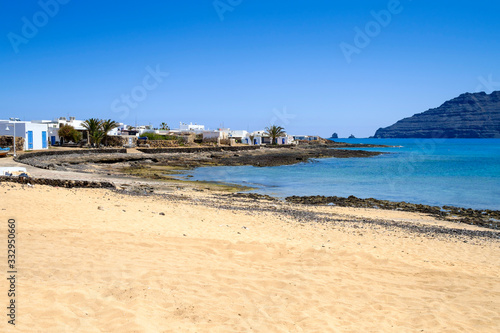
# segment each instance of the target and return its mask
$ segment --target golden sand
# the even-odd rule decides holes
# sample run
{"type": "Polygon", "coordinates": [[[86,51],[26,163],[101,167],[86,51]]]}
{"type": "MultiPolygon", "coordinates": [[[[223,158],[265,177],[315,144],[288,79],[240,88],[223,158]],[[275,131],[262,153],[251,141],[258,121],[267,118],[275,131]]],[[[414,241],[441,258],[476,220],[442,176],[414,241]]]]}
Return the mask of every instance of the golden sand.
{"type": "MultiPolygon", "coordinates": [[[[208,193],[185,190],[175,194],[189,199],[173,200],[155,196],[147,197],[129,196],[106,190],[66,189],[41,186],[31,187],[4,183],[0,185],[1,248],[0,261],[6,276],[7,219],[15,218],[17,226],[17,252],[18,268],[16,292],[17,315],[15,329],[8,325],[5,313],[0,322],[0,331],[39,332],[416,332],[500,332],[500,242],[495,240],[435,237],[413,233],[396,228],[355,228],[348,223],[330,224],[299,220],[273,211],[273,202],[219,201],[227,207],[217,207],[217,198],[208,193]]],[[[419,214],[329,207],[305,207],[304,210],[348,220],[358,218],[379,218],[391,221],[457,227],[419,214]]],[[[4,277],[0,284],[2,308],[6,310],[8,283],[4,277]]]]}

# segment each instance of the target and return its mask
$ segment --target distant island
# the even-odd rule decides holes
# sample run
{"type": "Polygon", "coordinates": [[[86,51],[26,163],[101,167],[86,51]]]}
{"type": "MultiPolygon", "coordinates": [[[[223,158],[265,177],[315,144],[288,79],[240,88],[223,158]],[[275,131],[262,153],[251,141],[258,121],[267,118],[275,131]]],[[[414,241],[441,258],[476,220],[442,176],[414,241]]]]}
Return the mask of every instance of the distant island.
{"type": "Polygon", "coordinates": [[[476,93],[466,93],[446,102],[439,107],[403,119],[388,127],[378,129],[372,138],[500,138],[500,91],[495,91],[488,95],[484,92],[476,93]]]}

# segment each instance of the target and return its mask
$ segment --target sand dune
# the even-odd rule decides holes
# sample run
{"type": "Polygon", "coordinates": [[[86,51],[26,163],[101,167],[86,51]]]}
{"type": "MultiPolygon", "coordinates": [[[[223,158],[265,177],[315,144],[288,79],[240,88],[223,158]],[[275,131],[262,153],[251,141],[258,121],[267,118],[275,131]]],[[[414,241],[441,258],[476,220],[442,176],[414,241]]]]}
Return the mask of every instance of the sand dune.
{"type": "MultiPolygon", "coordinates": [[[[0,183],[1,219],[15,218],[18,223],[19,266],[17,331],[26,332],[387,332],[500,332],[500,242],[496,240],[435,237],[380,227],[352,228],[348,225],[301,222],[282,214],[256,209],[273,203],[238,203],[227,199],[226,205],[234,205],[232,209],[205,204],[203,200],[220,201],[210,195],[186,190],[181,193],[190,200],[127,196],[104,190],[63,189],[40,186],[30,187],[0,183]],[[244,205],[255,208],[240,209],[244,205]]],[[[369,216],[412,223],[446,224],[418,214],[325,207],[311,208],[303,209],[346,219],[369,216]]],[[[2,278],[2,299],[6,305],[7,282],[2,278]]],[[[0,324],[0,331],[11,330],[4,316],[0,324]]],[[[0,252],[0,262],[6,263],[6,250],[0,252]]],[[[6,226],[0,232],[5,243],[6,226]]]]}

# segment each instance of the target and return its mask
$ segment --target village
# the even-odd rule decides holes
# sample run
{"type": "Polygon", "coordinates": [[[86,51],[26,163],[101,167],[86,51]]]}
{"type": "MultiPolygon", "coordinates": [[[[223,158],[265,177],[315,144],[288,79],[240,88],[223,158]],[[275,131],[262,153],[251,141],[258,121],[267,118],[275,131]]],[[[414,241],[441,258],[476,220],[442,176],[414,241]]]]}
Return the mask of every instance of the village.
{"type": "Polygon", "coordinates": [[[149,125],[139,125],[132,126],[110,120],[104,120],[93,118],[85,120],[78,120],[74,117],[60,117],[53,120],[40,120],[22,121],[18,118],[11,118],[7,120],[0,120],[0,146],[6,154],[23,151],[44,150],[53,147],[80,147],[84,148],[99,147],[122,147],[131,148],[135,147],[158,148],[195,145],[217,146],[226,145],[232,146],[239,145],[287,145],[296,144],[300,141],[316,141],[320,137],[312,135],[288,135],[283,127],[274,125],[252,132],[244,130],[233,130],[226,128],[208,129],[205,125],[179,122],[179,128],[171,129],[165,122],[156,127],[149,125]],[[12,137],[16,137],[16,144],[14,148],[12,137]]]}

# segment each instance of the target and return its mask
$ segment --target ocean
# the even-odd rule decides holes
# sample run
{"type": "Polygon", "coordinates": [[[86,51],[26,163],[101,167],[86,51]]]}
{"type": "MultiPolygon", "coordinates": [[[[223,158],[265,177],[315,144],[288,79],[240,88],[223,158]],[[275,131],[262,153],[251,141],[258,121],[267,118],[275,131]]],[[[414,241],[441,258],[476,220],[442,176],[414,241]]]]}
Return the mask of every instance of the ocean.
{"type": "Polygon", "coordinates": [[[442,206],[447,205],[467,208],[500,210],[500,139],[339,139],[334,141],[353,143],[365,143],[398,146],[394,148],[363,148],[363,150],[372,150],[390,153],[374,157],[341,159],[337,158],[318,159],[294,165],[270,167],[239,166],[235,167],[202,167],[189,172],[190,180],[204,180],[239,184],[256,188],[255,192],[282,198],[293,195],[304,196],[317,195],[346,197],[352,195],[362,198],[371,198],[442,206]]]}

